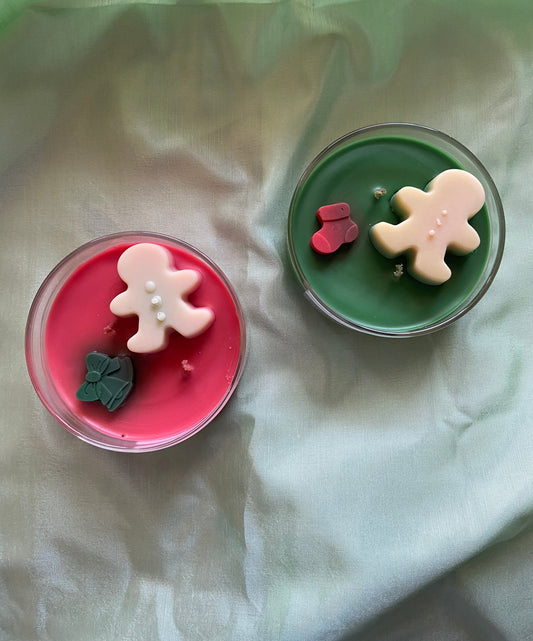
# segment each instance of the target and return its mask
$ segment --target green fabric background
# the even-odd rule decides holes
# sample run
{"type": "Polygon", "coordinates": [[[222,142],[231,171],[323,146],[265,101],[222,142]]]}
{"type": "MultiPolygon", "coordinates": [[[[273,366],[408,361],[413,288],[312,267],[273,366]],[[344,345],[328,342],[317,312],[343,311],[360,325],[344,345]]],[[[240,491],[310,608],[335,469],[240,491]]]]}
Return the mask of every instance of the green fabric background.
{"type": "Polygon", "coordinates": [[[533,639],[533,545],[532,316],[533,6],[529,0],[396,1],[227,3],[8,1],[0,6],[0,254],[3,292],[0,481],[0,641],[54,640],[525,641],[533,639]],[[133,228],[169,233],[197,246],[224,268],[238,292],[247,317],[250,347],[245,373],[234,398],[212,425],[186,443],[155,454],[127,455],[98,450],[75,439],[48,415],[34,393],[25,368],[23,342],[25,320],[35,291],[51,268],[71,250],[100,235],[133,228]],[[397,342],[355,334],[326,320],[304,300],[289,266],[285,224],[292,191],[307,162],[328,142],[357,127],[385,121],[409,121],[436,127],[461,141],[482,160],[498,185],[506,213],[508,242],[499,274],[484,299],[453,327],[423,338],[397,342]]]}

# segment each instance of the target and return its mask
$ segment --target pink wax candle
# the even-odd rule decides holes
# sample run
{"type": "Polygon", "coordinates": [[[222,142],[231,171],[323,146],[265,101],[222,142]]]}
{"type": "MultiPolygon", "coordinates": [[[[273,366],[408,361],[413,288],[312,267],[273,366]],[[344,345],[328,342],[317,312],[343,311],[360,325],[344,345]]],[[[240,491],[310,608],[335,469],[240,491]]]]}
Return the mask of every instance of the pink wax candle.
{"type": "Polygon", "coordinates": [[[162,448],[184,440],[205,426],[218,414],[233,392],[241,375],[245,351],[245,327],[243,315],[236,294],[221,270],[205,256],[187,244],[159,234],[133,233],[108,236],[83,246],[69,256],[53,270],[37,294],[28,319],[26,339],[26,350],[29,372],[37,392],[48,410],[68,429],[84,440],[109,449],[132,451],[147,451],[162,448]],[[164,347],[152,353],[136,353],[128,349],[128,340],[136,333],[140,318],[134,314],[124,317],[114,314],[110,308],[111,301],[128,288],[116,269],[119,259],[126,249],[139,243],[153,243],[165,249],[175,270],[192,270],[184,273],[195,273],[197,284],[187,297],[187,305],[211,311],[213,319],[196,335],[187,337],[170,330],[164,347]],[[91,352],[130,357],[134,370],[134,387],[123,405],[111,413],[102,403],[80,401],[76,394],[86,375],[85,356],[91,352]]]}

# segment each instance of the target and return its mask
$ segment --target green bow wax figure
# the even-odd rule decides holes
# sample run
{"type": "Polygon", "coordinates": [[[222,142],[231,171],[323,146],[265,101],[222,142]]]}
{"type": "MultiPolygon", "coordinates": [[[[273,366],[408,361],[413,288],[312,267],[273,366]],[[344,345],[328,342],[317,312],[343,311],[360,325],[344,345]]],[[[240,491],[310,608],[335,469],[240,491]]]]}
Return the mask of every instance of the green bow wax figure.
{"type": "Polygon", "coordinates": [[[78,390],[75,396],[81,401],[101,401],[109,411],[114,411],[124,403],[133,386],[133,377],[134,371],[130,357],[111,357],[93,351],[86,356],[87,373],[84,382],[78,390]]]}

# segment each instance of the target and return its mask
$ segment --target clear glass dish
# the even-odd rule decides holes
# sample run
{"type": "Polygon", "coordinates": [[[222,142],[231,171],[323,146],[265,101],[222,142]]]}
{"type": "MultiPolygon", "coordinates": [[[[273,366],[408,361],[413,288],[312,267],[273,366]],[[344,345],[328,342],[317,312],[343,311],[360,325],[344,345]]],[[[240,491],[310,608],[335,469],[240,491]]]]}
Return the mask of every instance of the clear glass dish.
{"type": "Polygon", "coordinates": [[[304,171],[293,194],[288,219],[288,240],[291,262],[308,300],[327,317],[351,329],[378,336],[403,338],[427,334],[449,325],[471,309],[483,297],[496,275],[503,253],[505,234],[503,207],[495,185],[485,167],[467,148],[446,134],[424,126],[405,123],[385,123],[358,129],[336,140],[319,153],[304,171]],[[387,259],[374,248],[369,237],[369,229],[379,221],[400,222],[390,209],[389,200],[400,187],[410,185],[422,189],[440,172],[452,168],[464,169],[478,178],[485,189],[485,206],[469,221],[481,237],[480,247],[467,256],[446,255],[446,261],[453,271],[449,282],[436,286],[422,283],[403,272],[404,258],[387,259]],[[359,236],[352,245],[343,245],[334,254],[323,256],[312,250],[309,239],[320,228],[315,214],[320,206],[343,202],[350,204],[353,221],[359,226],[359,236]],[[387,192],[380,196],[382,188],[387,192]]]}
{"type": "Polygon", "coordinates": [[[67,430],[88,443],[110,450],[129,452],[146,452],[168,447],[187,439],[210,423],[219,413],[233,394],[241,377],[246,353],[246,332],[244,315],[235,291],[222,270],[202,252],[183,241],[162,234],[146,232],[125,232],[96,239],[78,248],[61,261],[46,278],[35,296],[26,325],[25,346],[27,366],[34,387],[44,406],[67,430]],[[194,306],[210,305],[215,313],[215,320],[207,330],[195,338],[185,339],[176,332],[170,334],[168,347],[153,354],[132,354],[127,350],[126,339],[136,331],[138,317],[118,318],[109,311],[109,301],[127,287],[116,271],[116,259],[128,246],[143,242],[164,245],[173,255],[176,269],[194,268],[202,275],[200,285],[188,298],[194,306]],[[135,371],[134,387],[123,406],[111,412],[101,403],[78,401],[75,390],[83,383],[86,372],[85,355],[92,350],[112,356],[127,355],[132,359],[135,371]]]}

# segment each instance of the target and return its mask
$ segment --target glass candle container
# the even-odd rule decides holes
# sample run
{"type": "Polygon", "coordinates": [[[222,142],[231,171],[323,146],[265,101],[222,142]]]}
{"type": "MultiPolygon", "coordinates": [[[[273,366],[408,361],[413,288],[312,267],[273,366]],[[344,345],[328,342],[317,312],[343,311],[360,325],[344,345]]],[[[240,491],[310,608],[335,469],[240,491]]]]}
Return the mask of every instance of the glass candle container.
{"type": "Polygon", "coordinates": [[[27,366],[35,390],[46,408],[65,428],[84,441],[106,449],[129,452],[141,452],[162,449],[187,439],[210,423],[220,412],[235,390],[242,373],[246,349],[245,319],[235,291],[221,269],[203,253],[183,241],[161,234],[145,232],[126,232],[98,238],[74,250],[51,271],[36,294],[28,316],[25,342],[27,366]],[[139,316],[118,317],[110,311],[110,301],[128,287],[117,271],[117,260],[126,249],[140,243],[152,243],[166,248],[175,270],[194,269],[200,277],[199,285],[184,299],[194,307],[209,307],[214,313],[214,321],[206,330],[189,339],[174,331],[169,332],[167,347],[153,353],[132,353],[127,346],[128,339],[137,332],[139,316]],[[111,411],[101,403],[79,400],[76,395],[87,374],[86,356],[93,352],[113,357],[128,357],[133,365],[133,387],[123,405],[111,411]]]}
{"type": "Polygon", "coordinates": [[[340,138],[325,148],[308,166],[299,180],[292,198],[288,221],[289,251],[293,267],[309,301],[329,318],[349,328],[381,337],[409,337],[423,335],[445,327],[470,310],[485,294],[497,272],[503,252],[505,233],[503,208],[495,185],[486,169],[470,151],[451,137],[428,127],[404,123],[386,123],[359,129],[340,138]],[[429,285],[415,279],[404,270],[405,257],[387,258],[377,251],[370,240],[370,228],[381,221],[397,224],[401,221],[391,208],[390,198],[406,185],[423,190],[439,173],[449,169],[463,169],[480,180],[485,192],[485,204],[469,221],[480,237],[480,246],[468,255],[457,256],[447,252],[445,260],[452,272],[450,279],[441,285],[429,285]],[[348,203],[352,219],[358,226],[359,232],[355,242],[341,245],[337,251],[327,255],[319,254],[311,247],[310,240],[320,227],[316,214],[319,208],[335,203],[348,203]]]}

